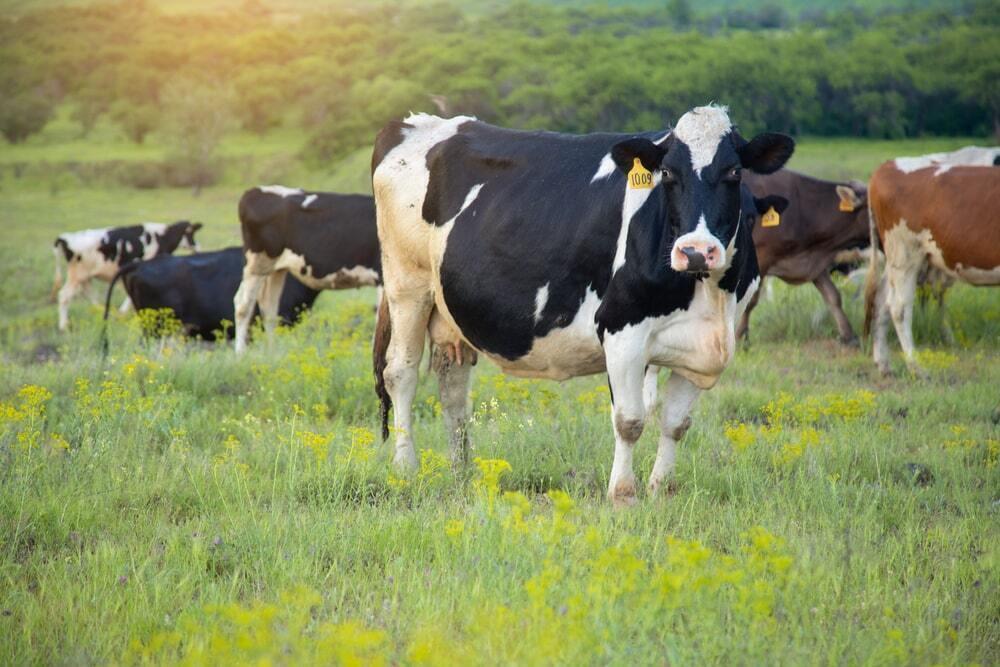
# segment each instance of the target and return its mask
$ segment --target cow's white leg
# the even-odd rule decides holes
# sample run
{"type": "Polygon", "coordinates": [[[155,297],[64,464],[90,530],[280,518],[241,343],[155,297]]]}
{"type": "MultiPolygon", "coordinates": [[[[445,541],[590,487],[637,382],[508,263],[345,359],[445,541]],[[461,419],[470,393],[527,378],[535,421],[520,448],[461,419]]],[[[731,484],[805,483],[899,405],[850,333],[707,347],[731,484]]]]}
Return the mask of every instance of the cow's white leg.
{"type": "Polygon", "coordinates": [[[276,271],[268,276],[258,298],[258,303],[266,333],[270,336],[276,327],[279,319],[278,314],[281,295],[288,271],[276,271]]]}
{"type": "Polygon", "coordinates": [[[921,372],[915,358],[915,350],[912,333],[912,315],[918,274],[924,259],[919,253],[901,253],[887,263],[886,278],[887,285],[886,298],[889,311],[908,366],[916,372],[921,372]]]}
{"type": "Polygon", "coordinates": [[[130,297],[126,296],[119,308],[119,312],[124,314],[130,312],[133,307],[130,297]]]}
{"type": "Polygon", "coordinates": [[[68,317],[69,305],[71,301],[81,290],[82,284],[76,280],[71,271],[68,272],[66,281],[60,289],[58,295],[58,330],[65,332],[68,328],[68,317]]]}
{"type": "Polygon", "coordinates": [[[399,469],[412,470],[418,466],[412,436],[412,405],[417,386],[419,366],[423,351],[426,331],[433,304],[432,294],[423,291],[392,294],[387,290],[391,323],[391,337],[386,353],[386,367],[383,373],[386,389],[393,403],[393,423],[396,435],[394,463],[399,469]]]}
{"type": "Polygon", "coordinates": [[[875,299],[875,312],[873,332],[873,358],[879,370],[882,375],[889,375],[891,371],[890,360],[890,354],[888,344],[889,312],[886,297],[887,288],[885,277],[880,279],[875,299]]]}
{"type": "Polygon", "coordinates": [[[253,317],[258,295],[266,279],[266,276],[254,274],[245,268],[240,286],[234,299],[235,333],[235,351],[240,354],[245,350],[251,321],[253,317]]]}
{"type": "Polygon", "coordinates": [[[632,505],[636,500],[636,487],[632,464],[634,445],[643,432],[645,416],[644,393],[644,379],[646,372],[646,362],[643,342],[636,336],[625,335],[615,341],[606,336],[605,345],[609,382],[613,400],[611,414],[615,437],[615,453],[609,482],[608,497],[616,507],[632,505]]]}
{"type": "Polygon", "coordinates": [[[672,372],[667,382],[662,400],[661,423],[661,430],[657,454],[649,479],[648,488],[654,495],[670,477],[674,469],[676,443],[680,441],[691,425],[690,414],[697,399],[701,394],[702,390],[676,372],[672,372]]]}
{"type": "Polygon", "coordinates": [[[646,369],[644,377],[643,392],[643,399],[645,410],[647,417],[654,410],[658,395],[658,385],[659,367],[650,364],[646,369]]]}
{"type": "Polygon", "coordinates": [[[99,294],[96,286],[93,280],[87,280],[85,284],[85,290],[87,299],[94,305],[102,305],[101,295],[99,294]]]}
{"type": "MultiPolygon", "coordinates": [[[[468,441],[467,428],[469,395],[472,361],[475,357],[475,352],[465,346],[463,350],[456,354],[452,345],[446,344],[435,344],[432,351],[432,366],[437,370],[439,386],[439,394],[446,431],[449,439],[449,452],[453,466],[457,468],[464,467],[468,462],[468,441]]],[[[464,346],[464,342],[457,345],[464,346]]]]}

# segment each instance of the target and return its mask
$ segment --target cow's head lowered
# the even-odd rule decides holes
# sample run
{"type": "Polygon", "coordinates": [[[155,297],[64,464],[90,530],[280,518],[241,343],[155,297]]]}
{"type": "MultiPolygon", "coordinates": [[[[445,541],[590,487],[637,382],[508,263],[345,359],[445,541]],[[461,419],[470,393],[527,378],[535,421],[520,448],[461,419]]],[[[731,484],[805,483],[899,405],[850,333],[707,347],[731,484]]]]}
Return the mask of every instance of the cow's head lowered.
{"type": "Polygon", "coordinates": [[[650,186],[645,197],[660,197],[655,208],[664,228],[662,239],[672,242],[669,252],[669,265],[675,271],[701,274],[725,270],[729,266],[734,240],[741,220],[741,169],[748,169],[757,173],[768,174],[780,169],[793,153],[794,143],[790,137],[773,133],[760,134],[748,142],[740,136],[730,121],[725,107],[709,106],[696,108],[684,114],[669,135],[658,143],[639,137],[620,142],[613,147],[611,154],[618,167],[628,175],[647,169],[650,186]]]}
{"type": "Polygon", "coordinates": [[[195,233],[204,226],[200,222],[178,221],[168,226],[164,232],[163,236],[160,240],[159,254],[168,254],[179,248],[199,252],[199,247],[195,239],[195,233]]]}

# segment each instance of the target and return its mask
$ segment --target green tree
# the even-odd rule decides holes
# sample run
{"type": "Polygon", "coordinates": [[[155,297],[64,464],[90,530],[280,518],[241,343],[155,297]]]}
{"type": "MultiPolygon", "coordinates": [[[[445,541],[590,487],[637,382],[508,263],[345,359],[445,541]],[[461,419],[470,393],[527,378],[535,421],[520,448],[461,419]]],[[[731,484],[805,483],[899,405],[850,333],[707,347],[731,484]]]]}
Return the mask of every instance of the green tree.
{"type": "Polygon", "coordinates": [[[163,133],[171,147],[168,159],[181,181],[193,187],[195,195],[199,194],[202,188],[216,181],[221,173],[222,167],[217,155],[217,150],[224,136],[235,124],[233,113],[234,95],[228,87],[214,82],[191,78],[177,78],[169,82],[162,91],[163,133]]]}

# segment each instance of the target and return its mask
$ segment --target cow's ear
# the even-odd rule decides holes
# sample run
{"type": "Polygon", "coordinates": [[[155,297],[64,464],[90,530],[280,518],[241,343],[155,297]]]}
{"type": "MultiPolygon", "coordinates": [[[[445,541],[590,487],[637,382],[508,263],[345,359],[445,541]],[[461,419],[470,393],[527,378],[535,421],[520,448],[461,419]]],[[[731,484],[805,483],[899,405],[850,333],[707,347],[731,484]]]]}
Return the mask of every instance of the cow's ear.
{"type": "Polygon", "coordinates": [[[190,229],[192,233],[197,231],[201,229],[203,226],[203,224],[199,222],[195,222],[190,224],[190,229]]]}
{"type": "Polygon", "coordinates": [[[794,151],[795,144],[793,139],[786,135],[778,133],[764,133],[758,135],[748,142],[743,143],[741,138],[736,140],[736,150],[743,167],[760,174],[770,174],[783,167],[794,151]]]}
{"type": "Polygon", "coordinates": [[[624,173],[630,172],[634,165],[634,161],[637,157],[648,171],[653,171],[659,168],[663,158],[666,154],[666,150],[660,146],[647,139],[639,137],[634,137],[614,145],[611,150],[611,156],[618,168],[624,173]]]}
{"type": "Polygon", "coordinates": [[[835,189],[840,201],[839,210],[847,212],[851,212],[855,211],[863,205],[864,201],[853,188],[847,185],[842,185],[838,184],[835,189]]]}
{"type": "Polygon", "coordinates": [[[754,197],[754,203],[758,214],[762,214],[773,208],[779,214],[783,213],[789,205],[789,200],[779,195],[768,195],[761,198],[754,197]]]}

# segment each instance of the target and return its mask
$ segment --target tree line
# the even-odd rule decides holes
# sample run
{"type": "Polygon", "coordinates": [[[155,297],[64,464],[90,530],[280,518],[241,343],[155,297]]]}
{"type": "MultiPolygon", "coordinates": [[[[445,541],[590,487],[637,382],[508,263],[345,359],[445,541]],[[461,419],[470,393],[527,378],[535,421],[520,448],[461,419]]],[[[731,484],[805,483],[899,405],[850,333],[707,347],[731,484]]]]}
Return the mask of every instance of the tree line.
{"type": "Polygon", "coordinates": [[[59,105],[69,104],[84,133],[106,116],[136,143],[177,121],[176,116],[210,112],[217,126],[237,125],[259,134],[281,125],[302,126],[309,135],[303,154],[320,163],[370,143],[381,124],[412,111],[463,113],[506,126],[576,132],[603,130],[627,131],[664,127],[690,107],[712,100],[728,104],[747,135],[765,129],[795,134],[844,135],[889,138],[923,135],[1000,135],[1000,5],[979,0],[955,8],[876,12],[855,8],[801,15],[796,21],[767,7],[734,25],[733,13],[696,16],[685,0],[675,0],[653,8],[574,8],[520,3],[485,14],[468,14],[454,5],[336,7],[299,14],[274,12],[251,0],[237,11],[165,14],[148,2],[128,1],[36,11],[0,22],[0,131],[9,142],[21,141],[42,129],[59,105]]]}

